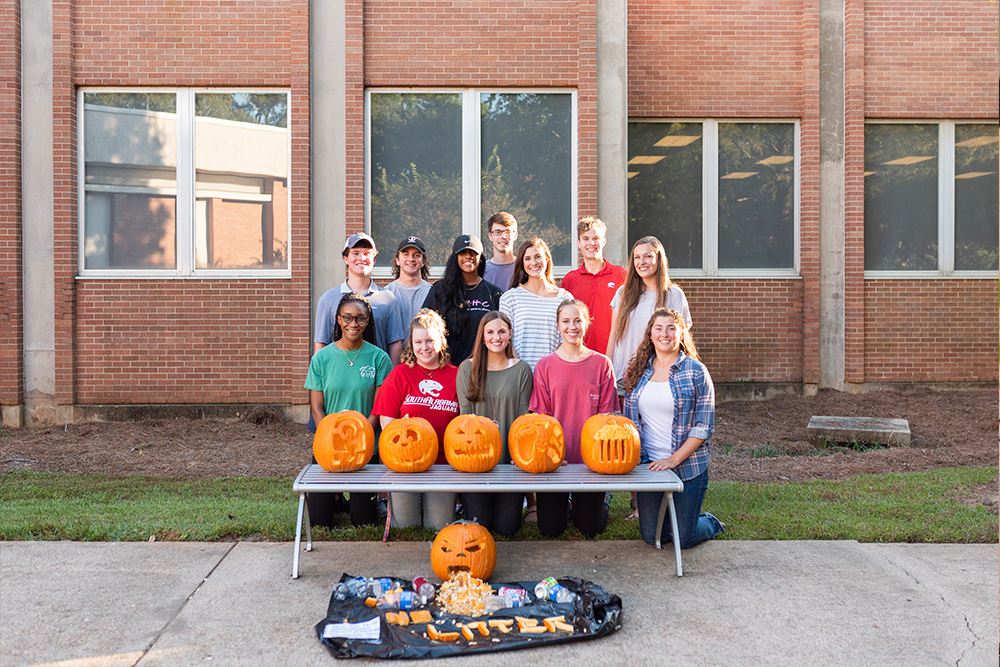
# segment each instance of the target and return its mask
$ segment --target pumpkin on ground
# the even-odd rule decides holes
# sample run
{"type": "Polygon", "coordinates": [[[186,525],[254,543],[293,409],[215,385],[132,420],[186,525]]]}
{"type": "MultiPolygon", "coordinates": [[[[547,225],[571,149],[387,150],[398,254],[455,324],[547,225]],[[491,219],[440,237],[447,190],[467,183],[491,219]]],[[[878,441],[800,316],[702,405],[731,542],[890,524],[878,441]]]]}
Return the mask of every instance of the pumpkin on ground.
{"type": "Polygon", "coordinates": [[[432,425],[423,418],[402,417],[394,420],[384,427],[379,439],[379,451],[382,462],[393,471],[405,473],[417,473],[426,471],[436,462],[438,453],[438,442],[436,433],[432,425]]]}
{"type": "Polygon", "coordinates": [[[634,423],[626,417],[608,414],[599,414],[591,417],[585,422],[581,436],[581,455],[584,462],[591,470],[599,473],[617,475],[630,473],[636,466],[640,458],[640,439],[638,431],[634,423]]]}
{"type": "Polygon", "coordinates": [[[564,432],[558,420],[551,416],[540,414],[526,414],[519,417],[512,423],[508,436],[508,445],[512,459],[518,467],[527,472],[539,474],[551,472],[560,466],[565,456],[564,432]]]}
{"type": "Polygon", "coordinates": [[[498,465],[502,456],[502,443],[498,426],[491,420],[485,417],[468,414],[454,417],[447,426],[444,436],[444,450],[448,463],[457,470],[465,472],[476,473],[488,472],[498,465]]]}
{"type": "Polygon", "coordinates": [[[467,570],[475,577],[486,581],[492,573],[496,564],[496,545],[488,529],[476,523],[465,521],[458,521],[441,529],[435,538],[432,546],[431,563],[434,574],[443,581],[448,581],[453,570],[467,570]]]}
{"type": "Polygon", "coordinates": [[[375,450],[375,437],[373,428],[368,418],[358,411],[349,410],[326,415],[317,426],[313,444],[314,457],[320,466],[329,472],[351,472],[363,468],[371,459],[375,450]]]}

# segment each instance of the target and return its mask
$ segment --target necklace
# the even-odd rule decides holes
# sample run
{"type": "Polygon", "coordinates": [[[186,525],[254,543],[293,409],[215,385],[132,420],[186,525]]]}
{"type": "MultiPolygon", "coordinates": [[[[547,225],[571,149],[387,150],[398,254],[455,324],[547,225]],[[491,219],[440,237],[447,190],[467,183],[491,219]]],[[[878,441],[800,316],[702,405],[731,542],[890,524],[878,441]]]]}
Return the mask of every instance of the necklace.
{"type": "Polygon", "coordinates": [[[429,370],[417,363],[416,366],[421,369],[421,370],[428,378],[432,378],[440,368],[440,367],[429,371],[429,370]]]}
{"type": "Polygon", "coordinates": [[[363,345],[359,347],[353,358],[349,357],[346,351],[338,347],[345,357],[349,362],[350,366],[353,367],[355,362],[363,349],[363,345]]]}

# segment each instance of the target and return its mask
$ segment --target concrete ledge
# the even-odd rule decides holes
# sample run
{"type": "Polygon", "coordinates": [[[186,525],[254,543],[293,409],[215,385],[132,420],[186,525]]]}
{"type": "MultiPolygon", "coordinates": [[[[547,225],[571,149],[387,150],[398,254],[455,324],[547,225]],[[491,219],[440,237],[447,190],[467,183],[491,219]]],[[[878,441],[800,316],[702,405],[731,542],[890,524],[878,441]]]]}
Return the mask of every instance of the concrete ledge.
{"type": "MultiPolygon", "coordinates": [[[[128,404],[124,405],[73,405],[72,418],[66,423],[97,422],[114,422],[133,421],[145,419],[239,419],[249,410],[262,404],[128,404]]],[[[276,404],[263,404],[278,410],[284,415],[286,420],[305,424],[308,420],[308,407],[304,405],[276,404]]]]}
{"type": "Polygon", "coordinates": [[[911,439],[908,421],[903,419],[855,417],[812,416],[807,427],[807,440],[815,446],[823,446],[826,442],[849,443],[855,442],[891,446],[906,446],[910,444],[911,439]]]}

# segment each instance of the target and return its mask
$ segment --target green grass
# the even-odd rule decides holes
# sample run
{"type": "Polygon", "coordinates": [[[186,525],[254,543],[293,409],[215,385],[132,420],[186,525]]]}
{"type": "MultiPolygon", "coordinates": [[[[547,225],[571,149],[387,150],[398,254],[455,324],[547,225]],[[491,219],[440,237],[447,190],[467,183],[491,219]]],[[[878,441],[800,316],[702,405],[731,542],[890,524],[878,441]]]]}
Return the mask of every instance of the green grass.
{"type": "MultiPolygon", "coordinates": [[[[202,541],[246,539],[293,540],[298,498],[291,493],[291,479],[251,478],[196,480],[161,478],[112,478],[104,476],[19,472],[0,474],[0,540],[38,540],[139,541],[148,539],[202,541]]],[[[996,480],[998,469],[988,467],[947,469],[899,475],[865,475],[837,481],[754,484],[711,482],[703,505],[728,525],[723,539],[854,539],[865,542],[929,542],[994,543],[998,540],[997,517],[981,507],[967,507],[954,499],[969,489],[996,480]]],[[[623,519],[628,512],[628,493],[614,494],[608,530],[597,539],[639,539],[637,522],[623,519]]],[[[353,529],[345,517],[336,529],[315,529],[314,540],[366,541],[382,539],[380,527],[353,529]]],[[[392,530],[391,539],[399,541],[426,541],[434,538],[431,530],[392,530]]],[[[535,525],[525,525],[514,540],[543,540],[535,525]]],[[[571,526],[559,539],[584,539],[571,526]]]]}

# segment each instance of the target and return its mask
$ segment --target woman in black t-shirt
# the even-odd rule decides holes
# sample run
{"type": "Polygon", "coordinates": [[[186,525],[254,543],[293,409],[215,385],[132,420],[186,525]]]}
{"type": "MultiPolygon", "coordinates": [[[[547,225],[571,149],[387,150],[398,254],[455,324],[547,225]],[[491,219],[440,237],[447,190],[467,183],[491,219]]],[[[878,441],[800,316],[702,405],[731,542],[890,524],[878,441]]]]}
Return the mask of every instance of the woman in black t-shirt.
{"type": "Polygon", "coordinates": [[[452,363],[456,365],[471,355],[479,322],[486,313],[498,309],[502,289],[482,279],[485,268],[482,243],[478,237],[462,234],[454,242],[453,251],[446,264],[444,276],[432,286],[422,306],[439,312],[445,322],[447,329],[447,341],[452,363]]]}

